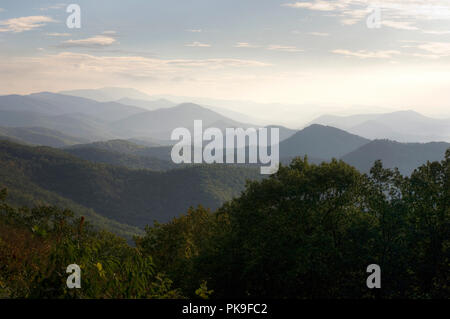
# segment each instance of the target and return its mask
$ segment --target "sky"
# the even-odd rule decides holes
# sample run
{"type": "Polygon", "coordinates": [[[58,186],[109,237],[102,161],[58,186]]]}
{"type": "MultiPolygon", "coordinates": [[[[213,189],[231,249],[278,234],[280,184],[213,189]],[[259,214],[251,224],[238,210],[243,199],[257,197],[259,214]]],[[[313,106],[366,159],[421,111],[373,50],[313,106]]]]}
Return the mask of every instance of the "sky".
{"type": "MultiPolygon", "coordinates": [[[[0,94],[27,94],[33,92],[66,90],[115,86],[136,88],[151,95],[164,94],[282,104],[287,107],[285,118],[312,111],[319,113],[331,110],[351,110],[355,113],[410,109],[432,116],[450,116],[450,0],[387,0],[383,1],[355,0],[328,1],[320,0],[149,0],[80,0],[71,2],[31,0],[1,0],[0,5],[0,94]],[[80,6],[80,28],[69,28],[66,22],[71,13],[66,12],[68,6],[73,3],[80,6]]],[[[253,113],[275,112],[273,104],[268,104],[267,109],[251,109],[253,113]]]]}

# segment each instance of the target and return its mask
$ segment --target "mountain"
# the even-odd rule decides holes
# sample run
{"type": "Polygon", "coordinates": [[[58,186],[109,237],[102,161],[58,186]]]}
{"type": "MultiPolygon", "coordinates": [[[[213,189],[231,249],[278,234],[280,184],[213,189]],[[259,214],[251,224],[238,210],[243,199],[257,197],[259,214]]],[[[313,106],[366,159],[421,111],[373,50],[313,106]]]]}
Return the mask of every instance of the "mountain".
{"type": "Polygon", "coordinates": [[[223,129],[226,127],[248,127],[248,124],[240,123],[227,118],[215,112],[196,104],[188,103],[184,103],[174,107],[145,112],[131,116],[113,123],[113,128],[117,131],[124,135],[129,135],[130,137],[141,136],[150,136],[157,139],[170,140],[171,132],[176,128],[184,127],[192,131],[194,120],[203,120],[203,128],[212,127],[216,127],[223,129]]]}
{"type": "Polygon", "coordinates": [[[121,153],[109,150],[92,147],[79,147],[77,148],[65,149],[64,151],[81,159],[82,159],[97,163],[103,163],[118,166],[122,166],[131,169],[146,169],[154,171],[165,171],[167,170],[181,167],[181,165],[174,164],[172,161],[167,161],[152,157],[121,153]]]}
{"type": "Polygon", "coordinates": [[[299,131],[291,129],[278,125],[270,125],[265,127],[269,129],[268,134],[268,139],[270,142],[270,129],[273,128],[278,128],[279,130],[279,138],[280,142],[285,140],[292,136],[297,132],[299,131]]]}
{"type": "Polygon", "coordinates": [[[152,152],[151,148],[133,143],[125,140],[109,140],[111,141],[93,142],[95,143],[73,145],[73,146],[64,148],[64,151],[78,157],[92,162],[103,163],[119,166],[123,166],[132,169],[146,169],[158,171],[162,171],[181,167],[181,165],[174,164],[170,158],[170,150],[167,148],[167,156],[164,156],[164,160],[155,156],[151,156],[152,152]]]}
{"type": "Polygon", "coordinates": [[[14,95],[0,96],[0,111],[6,111],[29,112],[47,116],[54,116],[72,114],[83,114],[106,122],[111,121],[115,121],[144,111],[146,110],[133,106],[129,106],[114,102],[106,102],[102,103],[83,98],[45,92],[22,96],[20,95],[14,95]]]}
{"type": "Polygon", "coordinates": [[[114,87],[112,88],[89,89],[79,90],[63,91],[58,93],[67,95],[83,97],[101,102],[115,101],[122,104],[135,106],[150,110],[172,107],[179,104],[186,103],[192,103],[201,105],[235,121],[251,123],[257,123],[262,126],[261,120],[252,115],[246,114],[238,111],[242,108],[242,101],[228,101],[224,103],[220,100],[200,98],[175,96],[169,95],[148,95],[135,89],[114,87]]]}
{"type": "Polygon", "coordinates": [[[59,112],[51,115],[57,115],[77,113],[87,115],[101,120],[105,122],[113,122],[145,111],[146,110],[135,106],[124,105],[116,102],[99,102],[89,99],[78,97],[45,92],[43,93],[30,94],[28,97],[35,101],[47,104],[55,109],[59,108],[59,112]]]}
{"type": "Polygon", "coordinates": [[[10,139],[27,144],[40,145],[55,147],[60,147],[72,145],[82,143],[88,142],[88,140],[67,135],[63,133],[57,131],[39,127],[0,127],[0,138],[6,138],[10,139]]]}
{"type": "Polygon", "coordinates": [[[112,139],[116,137],[107,126],[107,124],[83,114],[70,114],[54,116],[50,116],[28,111],[4,111],[0,110],[0,126],[7,127],[41,127],[58,131],[65,134],[90,141],[97,140],[112,139]]]}
{"type": "Polygon", "coordinates": [[[114,121],[134,115],[146,111],[137,107],[124,105],[114,102],[108,102],[102,103],[83,98],[69,96],[58,94],[44,92],[24,96],[16,95],[0,96],[0,126],[11,127],[40,127],[58,131],[65,134],[90,141],[117,138],[117,134],[109,127],[109,122],[114,121]]]}
{"type": "Polygon", "coordinates": [[[65,150],[81,149],[88,148],[92,148],[110,151],[119,153],[135,155],[142,151],[146,149],[147,147],[140,145],[134,143],[126,140],[115,139],[115,140],[102,141],[85,144],[80,144],[74,145],[70,147],[65,148],[65,150]]]}
{"type": "Polygon", "coordinates": [[[123,98],[118,100],[115,102],[125,105],[129,105],[138,107],[147,110],[154,110],[162,108],[168,108],[173,107],[177,105],[177,103],[175,103],[166,99],[159,99],[150,101],[146,100],[142,100],[127,98],[123,98]]]}
{"type": "Polygon", "coordinates": [[[128,141],[138,145],[149,147],[153,147],[162,146],[166,145],[166,146],[175,144],[174,143],[174,141],[157,139],[149,137],[134,137],[136,138],[131,138],[127,139],[128,141]]]}
{"type": "Polygon", "coordinates": [[[204,128],[211,127],[217,127],[223,130],[229,127],[250,127],[251,125],[235,121],[207,108],[191,103],[185,103],[171,107],[161,108],[151,111],[135,106],[126,105],[115,102],[100,102],[80,97],[44,92],[24,96],[16,95],[0,96],[0,126],[15,127],[41,127],[59,131],[65,134],[91,141],[121,138],[122,139],[135,139],[145,141],[152,140],[157,144],[165,145],[170,144],[170,137],[173,129],[180,127],[193,128],[194,120],[203,120],[204,128]]]}
{"type": "Polygon", "coordinates": [[[233,165],[200,165],[160,172],[145,170],[131,170],[127,168],[95,163],[80,159],[61,150],[45,147],[31,147],[0,140],[0,187],[5,186],[13,192],[17,202],[36,202],[43,201],[50,204],[59,204],[63,201],[85,207],[87,211],[94,212],[116,223],[142,227],[155,221],[163,222],[186,212],[190,206],[202,205],[214,209],[218,207],[224,202],[241,193],[247,179],[256,180],[261,178],[258,168],[250,168],[233,165]]]}
{"type": "Polygon", "coordinates": [[[373,139],[386,139],[395,140],[401,142],[422,142],[443,141],[450,142],[450,119],[444,119],[442,120],[430,118],[413,111],[401,111],[397,112],[380,114],[368,114],[348,116],[343,117],[326,115],[318,118],[310,123],[313,123],[332,126],[343,129],[366,138],[373,139]]]}
{"type": "MultiPolygon", "coordinates": [[[[71,210],[79,216],[84,216],[95,226],[100,229],[106,229],[131,240],[132,236],[142,232],[139,228],[130,226],[125,223],[120,223],[96,213],[93,209],[76,202],[55,192],[42,187],[38,176],[31,174],[32,171],[38,170],[41,165],[47,166],[52,164],[45,161],[52,158],[51,148],[43,147],[33,147],[21,145],[7,141],[0,140],[0,188],[6,187],[8,191],[8,203],[18,207],[26,206],[31,207],[36,205],[40,206],[53,205],[62,208],[71,210]]],[[[61,157],[63,153],[57,151],[61,157]]],[[[66,160],[69,155],[65,155],[66,160]]]]}
{"type": "Polygon", "coordinates": [[[308,155],[309,157],[319,159],[328,160],[332,158],[338,158],[356,149],[369,142],[369,140],[361,137],[333,127],[314,124],[296,133],[280,143],[280,158],[300,156],[308,155]]]}
{"type": "Polygon", "coordinates": [[[152,97],[138,90],[132,88],[110,87],[104,87],[106,88],[92,89],[88,89],[74,90],[64,91],[58,92],[61,94],[81,97],[94,100],[100,102],[105,102],[116,101],[121,99],[126,98],[137,100],[152,100],[152,97]]]}
{"type": "Polygon", "coordinates": [[[444,157],[446,149],[450,148],[450,144],[442,142],[420,143],[402,143],[386,140],[374,140],[349,153],[342,157],[342,160],[355,167],[362,172],[368,173],[376,160],[381,160],[385,168],[393,168],[397,167],[403,175],[410,175],[414,169],[429,161],[439,161],[444,157]]]}

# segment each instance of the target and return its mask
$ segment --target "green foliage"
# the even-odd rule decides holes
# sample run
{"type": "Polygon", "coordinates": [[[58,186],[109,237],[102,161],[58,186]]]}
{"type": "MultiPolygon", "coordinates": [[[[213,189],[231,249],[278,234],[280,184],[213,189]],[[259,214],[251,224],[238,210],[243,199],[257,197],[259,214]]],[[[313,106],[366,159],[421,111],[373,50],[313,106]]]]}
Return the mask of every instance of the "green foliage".
{"type": "Polygon", "coordinates": [[[142,228],[156,220],[163,222],[169,221],[172,217],[181,215],[191,206],[202,204],[215,210],[225,201],[239,195],[243,189],[247,179],[260,179],[258,168],[218,165],[202,165],[176,169],[165,172],[157,172],[146,170],[131,170],[126,168],[94,163],[79,159],[62,151],[46,147],[31,147],[0,141],[0,186],[7,187],[11,194],[11,202],[17,206],[25,205],[30,206],[41,203],[67,207],[86,216],[98,225],[107,224],[109,230],[125,232],[127,236],[140,232],[128,225],[142,228]]]}
{"type": "MultiPolygon", "coordinates": [[[[188,208],[187,214],[145,228],[145,235],[135,236],[136,247],[132,247],[124,240],[108,232],[98,231],[68,210],[61,210],[43,205],[31,209],[11,207],[5,203],[6,190],[0,191],[0,297],[67,298],[226,298],[234,297],[307,298],[450,298],[450,149],[442,162],[429,162],[419,167],[408,177],[402,176],[398,170],[385,169],[378,160],[368,174],[362,174],[344,162],[335,160],[317,165],[310,164],[307,159],[297,158],[267,179],[249,182],[238,198],[235,190],[250,171],[238,167],[200,166],[166,172],[133,171],[85,162],[49,149],[35,149],[1,144],[3,148],[0,158],[5,166],[0,171],[3,180],[13,184],[13,177],[24,182],[22,189],[28,191],[30,183],[100,210],[110,216],[144,222],[140,209],[152,212],[156,207],[173,217],[187,204],[193,206],[201,202],[208,208],[233,197],[214,212],[201,206],[188,208]],[[82,268],[82,290],[65,289],[65,266],[77,262],[82,268]],[[368,289],[366,267],[371,264],[379,264],[382,272],[382,289],[368,289]],[[158,197],[158,205],[141,199],[147,196],[154,201],[158,197]],[[118,207],[109,202],[119,199],[123,201],[118,207]],[[165,197],[164,192],[171,189],[172,197],[165,197]]],[[[10,193],[21,194],[17,187],[10,193]]]]}
{"type": "Polygon", "coordinates": [[[86,140],[79,138],[74,137],[52,130],[44,128],[36,127],[0,127],[0,138],[27,144],[44,145],[54,147],[59,147],[71,145],[84,142],[86,140]]]}
{"type": "Polygon", "coordinates": [[[86,146],[87,147],[78,147],[64,150],[67,152],[79,158],[97,163],[104,163],[113,165],[126,167],[132,169],[147,169],[157,171],[162,171],[175,168],[179,168],[177,165],[169,161],[165,161],[160,159],[132,154],[128,154],[104,149],[86,146]]]}
{"type": "Polygon", "coordinates": [[[0,209],[0,296],[10,298],[181,298],[180,292],[172,287],[172,281],[156,268],[150,256],[144,256],[135,248],[129,246],[126,241],[110,233],[96,231],[81,218],[75,218],[71,212],[50,207],[37,207],[33,209],[16,209],[9,206],[4,202],[4,191],[2,191],[0,209]],[[67,266],[75,263],[81,267],[81,289],[68,289],[66,283],[67,275],[66,270],[67,266]]]}
{"type": "Polygon", "coordinates": [[[203,281],[200,286],[200,288],[195,291],[195,294],[201,298],[204,299],[209,299],[209,296],[215,291],[211,290],[208,290],[207,286],[207,282],[205,281],[203,281]]]}
{"type": "Polygon", "coordinates": [[[450,149],[444,161],[428,163],[415,170],[410,178],[405,178],[396,170],[383,169],[381,162],[376,162],[369,175],[363,175],[340,160],[313,166],[305,159],[295,159],[289,167],[281,167],[278,173],[260,182],[250,182],[241,196],[225,204],[215,214],[200,208],[189,210],[188,214],[165,224],[146,229],[146,235],[137,239],[138,250],[153,256],[156,264],[164,268],[186,295],[191,297],[192,288],[206,282],[214,291],[213,297],[326,298],[449,298],[449,249],[450,245],[449,176],[450,149]],[[382,289],[369,290],[366,285],[368,264],[379,264],[382,270],[382,289]]]}

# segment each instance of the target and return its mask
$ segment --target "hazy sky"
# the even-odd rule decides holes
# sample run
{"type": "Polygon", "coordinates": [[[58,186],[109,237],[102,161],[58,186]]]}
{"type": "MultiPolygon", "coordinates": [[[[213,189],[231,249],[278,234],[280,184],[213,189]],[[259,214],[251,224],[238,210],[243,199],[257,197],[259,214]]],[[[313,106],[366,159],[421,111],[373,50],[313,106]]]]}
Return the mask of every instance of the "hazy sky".
{"type": "Polygon", "coordinates": [[[389,109],[413,109],[426,114],[450,114],[450,0],[393,0],[379,1],[357,0],[328,1],[250,0],[126,0],[73,0],[81,7],[81,29],[69,29],[66,25],[68,3],[49,1],[1,0],[0,9],[0,94],[20,93],[114,86],[134,87],[150,94],[166,94],[264,102],[275,102],[315,106],[319,113],[321,107],[329,106],[346,107],[366,105],[389,109]],[[380,8],[381,28],[373,28],[375,20],[368,26],[367,19],[375,12],[373,8],[380,8]]]}

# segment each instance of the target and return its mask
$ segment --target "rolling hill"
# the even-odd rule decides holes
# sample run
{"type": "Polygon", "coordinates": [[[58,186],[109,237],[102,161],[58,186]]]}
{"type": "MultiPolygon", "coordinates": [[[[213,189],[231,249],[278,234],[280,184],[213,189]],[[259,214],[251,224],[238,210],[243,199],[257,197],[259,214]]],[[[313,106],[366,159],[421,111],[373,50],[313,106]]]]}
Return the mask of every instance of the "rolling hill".
{"type": "Polygon", "coordinates": [[[0,96],[0,126],[9,127],[40,127],[58,131],[67,135],[92,141],[99,140],[110,139],[118,137],[114,131],[110,128],[109,122],[118,120],[145,111],[145,110],[132,106],[127,106],[114,102],[110,102],[102,103],[82,98],[44,92],[24,96],[16,95],[0,96]]]}
{"type": "Polygon", "coordinates": [[[150,101],[148,100],[142,100],[127,98],[123,98],[118,100],[115,102],[125,105],[129,105],[138,107],[147,110],[154,110],[162,108],[168,108],[176,106],[177,104],[173,102],[166,99],[159,99],[150,101]]]}
{"type": "Polygon", "coordinates": [[[36,127],[0,127],[0,138],[5,138],[17,141],[23,143],[28,144],[48,146],[55,147],[60,147],[72,145],[82,143],[88,142],[88,140],[67,135],[57,131],[44,128],[36,127]]]}
{"type": "Polygon", "coordinates": [[[440,161],[444,157],[446,149],[450,148],[450,144],[443,142],[419,143],[402,143],[386,140],[374,140],[347,154],[340,159],[355,167],[362,172],[368,173],[376,160],[381,160],[385,168],[398,168],[403,175],[410,175],[414,169],[429,161],[440,161]]]}
{"type": "Polygon", "coordinates": [[[450,119],[435,119],[427,117],[413,111],[401,111],[397,112],[380,114],[367,114],[348,116],[343,117],[326,115],[318,118],[310,123],[333,126],[361,136],[370,139],[386,139],[395,140],[399,142],[424,142],[441,141],[450,142],[450,119]]]}
{"type": "Polygon", "coordinates": [[[258,169],[237,166],[213,165],[202,165],[170,170],[166,172],[156,172],[148,170],[132,170],[122,167],[94,163],[80,159],[63,151],[47,147],[31,147],[0,140],[0,187],[5,186],[9,189],[24,201],[33,202],[45,201],[50,204],[55,204],[61,200],[81,206],[119,224],[142,227],[156,220],[163,222],[186,212],[190,206],[202,205],[214,209],[218,207],[225,201],[240,194],[247,179],[253,180],[262,178],[258,169]],[[41,193],[50,194],[42,197],[41,193]]]}
{"type": "MultiPolygon", "coordinates": [[[[0,126],[13,127],[40,127],[59,131],[64,134],[93,141],[115,139],[119,138],[124,139],[152,140],[167,146],[172,130],[181,126],[192,130],[194,120],[203,120],[204,127],[216,127],[223,129],[230,127],[248,127],[253,125],[246,124],[233,120],[207,108],[191,103],[185,103],[171,107],[161,108],[151,111],[135,106],[126,105],[115,102],[98,102],[93,100],[75,96],[44,92],[24,96],[16,95],[0,96],[0,126]]],[[[130,99],[121,99],[129,102],[134,100],[130,99]]],[[[142,103],[150,103],[143,100],[142,103]]]]}
{"type": "Polygon", "coordinates": [[[85,139],[89,141],[112,139],[118,137],[108,128],[107,124],[86,115],[78,114],[67,114],[54,116],[44,115],[41,113],[26,111],[18,111],[0,110],[0,126],[5,127],[39,127],[61,132],[61,133],[78,138],[85,139]]]}
{"type": "Polygon", "coordinates": [[[132,169],[146,169],[158,171],[162,171],[181,167],[181,165],[174,164],[169,157],[164,160],[153,156],[151,156],[152,152],[151,148],[133,143],[125,140],[109,140],[111,141],[96,142],[88,144],[79,144],[64,148],[64,151],[78,157],[92,162],[103,163],[119,166],[123,166],[132,169]]]}
{"type": "Polygon", "coordinates": [[[94,100],[100,102],[107,102],[116,101],[121,99],[126,98],[137,100],[151,100],[151,96],[148,95],[138,90],[132,88],[110,87],[103,87],[105,88],[93,89],[85,89],[64,91],[58,92],[61,94],[81,97],[94,100]]]}
{"type": "Polygon", "coordinates": [[[127,118],[118,121],[113,124],[115,131],[120,132],[124,135],[135,136],[150,136],[158,139],[169,140],[171,133],[175,128],[183,127],[193,130],[194,120],[203,120],[203,128],[212,127],[217,127],[221,129],[228,127],[248,127],[248,124],[240,123],[227,118],[215,112],[196,104],[188,103],[184,103],[174,107],[155,110],[133,115],[127,118]]]}
{"type": "Polygon", "coordinates": [[[302,156],[307,155],[312,158],[326,160],[333,158],[338,158],[356,149],[369,142],[369,140],[361,137],[333,127],[314,124],[296,133],[289,138],[280,143],[280,158],[287,158],[297,156],[302,156]]]}

